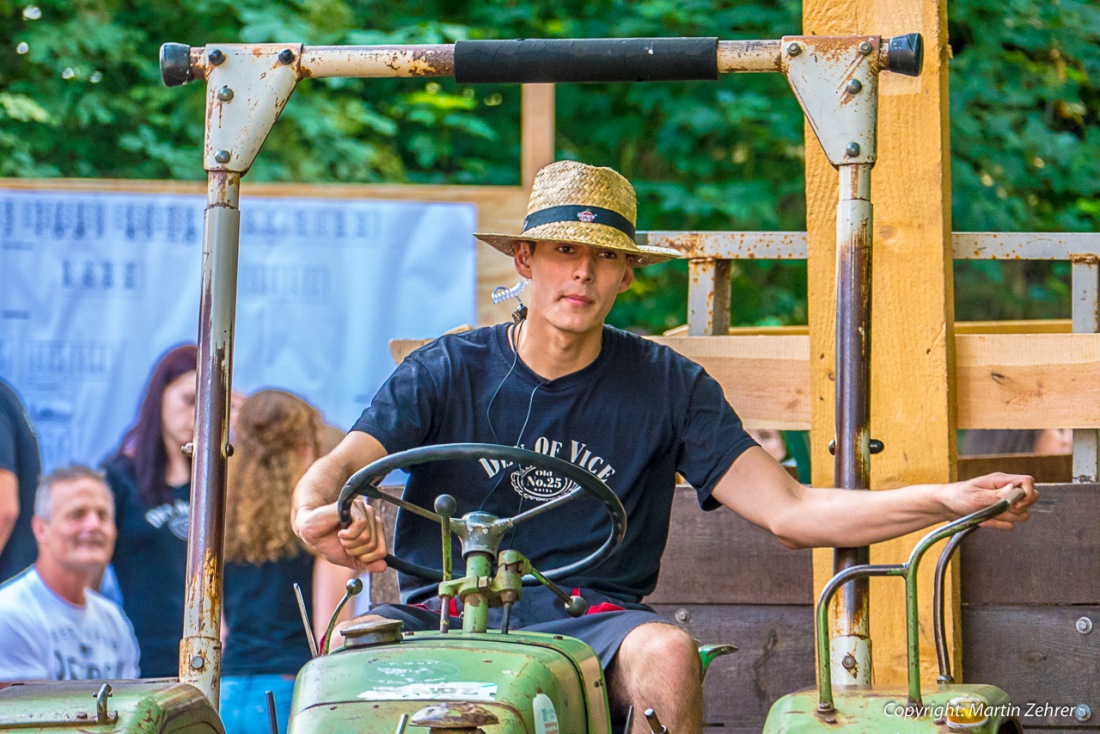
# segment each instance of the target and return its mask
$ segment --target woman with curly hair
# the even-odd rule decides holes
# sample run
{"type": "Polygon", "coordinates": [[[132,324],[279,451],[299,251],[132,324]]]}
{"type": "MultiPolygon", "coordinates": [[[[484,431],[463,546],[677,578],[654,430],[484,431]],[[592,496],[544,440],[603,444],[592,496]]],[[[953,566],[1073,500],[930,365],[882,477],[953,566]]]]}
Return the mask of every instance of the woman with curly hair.
{"type": "Polygon", "coordinates": [[[321,420],[319,412],[300,398],[280,390],[262,390],[246,398],[237,416],[233,456],[229,461],[225,536],[224,605],[226,645],[222,664],[221,713],[227,734],[268,731],[266,691],[273,691],[281,732],[286,729],[295,675],[312,656],[301,622],[292,584],[298,583],[305,593],[315,624],[325,623],[332,606],[319,600],[331,596],[327,589],[315,587],[330,575],[316,572],[315,564],[328,564],[311,556],[290,526],[291,495],[297,482],[318,455],[321,420]]]}

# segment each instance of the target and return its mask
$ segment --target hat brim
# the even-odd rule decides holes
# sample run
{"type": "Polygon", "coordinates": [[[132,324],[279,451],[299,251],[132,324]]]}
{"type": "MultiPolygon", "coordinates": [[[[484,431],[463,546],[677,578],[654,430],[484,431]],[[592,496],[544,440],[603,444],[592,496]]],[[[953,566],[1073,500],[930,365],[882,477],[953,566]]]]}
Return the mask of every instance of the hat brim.
{"type": "MultiPolygon", "coordinates": [[[[505,254],[510,256],[514,254],[515,244],[519,242],[549,242],[588,246],[621,251],[633,257],[635,266],[645,266],[683,257],[680,251],[669,248],[645,246],[638,246],[624,234],[614,230],[618,237],[612,238],[601,238],[597,241],[584,237],[554,236],[539,236],[536,228],[529,232],[519,235],[488,233],[474,233],[475,237],[505,254]],[[629,242],[629,245],[620,244],[621,241],[629,242]]],[[[613,228],[589,224],[590,228],[596,226],[606,229],[613,228]]]]}

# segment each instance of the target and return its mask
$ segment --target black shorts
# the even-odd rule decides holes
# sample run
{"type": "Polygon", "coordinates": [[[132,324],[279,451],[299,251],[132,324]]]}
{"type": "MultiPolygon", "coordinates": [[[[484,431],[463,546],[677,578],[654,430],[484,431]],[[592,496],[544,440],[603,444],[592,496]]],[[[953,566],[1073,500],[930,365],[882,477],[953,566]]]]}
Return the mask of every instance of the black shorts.
{"type": "MultiPolygon", "coordinates": [[[[616,655],[623,640],[635,628],[648,623],[670,623],[644,604],[620,601],[589,590],[582,591],[582,595],[589,604],[589,614],[575,618],[566,615],[559,600],[542,586],[524,590],[523,600],[514,607],[511,629],[564,635],[583,641],[594,650],[605,673],[616,655]]],[[[407,631],[419,631],[439,629],[439,598],[432,598],[422,605],[382,605],[371,609],[368,613],[402,621],[407,631]]],[[[500,628],[501,609],[492,609],[490,613],[490,629],[500,628]]],[[[452,615],[452,627],[461,627],[461,621],[452,615]]]]}

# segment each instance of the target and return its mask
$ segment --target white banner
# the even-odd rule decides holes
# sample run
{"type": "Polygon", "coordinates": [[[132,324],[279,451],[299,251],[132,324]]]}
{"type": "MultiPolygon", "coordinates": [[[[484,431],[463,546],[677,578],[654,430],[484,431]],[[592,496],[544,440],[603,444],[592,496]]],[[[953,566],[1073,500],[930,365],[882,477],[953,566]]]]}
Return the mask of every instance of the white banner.
{"type": "MultiPolygon", "coordinates": [[[[18,389],[38,430],[45,471],[67,463],[98,464],[134,419],[147,380],[158,356],[174,345],[197,341],[204,196],[49,192],[0,190],[0,374],[18,389]]],[[[248,392],[271,386],[295,392],[316,405],[330,423],[348,429],[393,368],[387,342],[393,338],[427,338],[476,319],[476,206],[469,204],[244,197],[242,209],[233,387],[248,392]]]]}

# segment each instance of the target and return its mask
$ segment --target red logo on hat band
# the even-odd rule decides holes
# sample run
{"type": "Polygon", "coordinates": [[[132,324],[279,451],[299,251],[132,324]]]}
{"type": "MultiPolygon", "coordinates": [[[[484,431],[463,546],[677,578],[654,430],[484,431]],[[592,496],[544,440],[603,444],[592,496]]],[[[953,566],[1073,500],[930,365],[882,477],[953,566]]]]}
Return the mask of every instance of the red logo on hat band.
{"type": "Polygon", "coordinates": [[[590,210],[587,209],[577,214],[577,218],[581,221],[587,223],[591,223],[596,219],[596,215],[590,210]]]}

